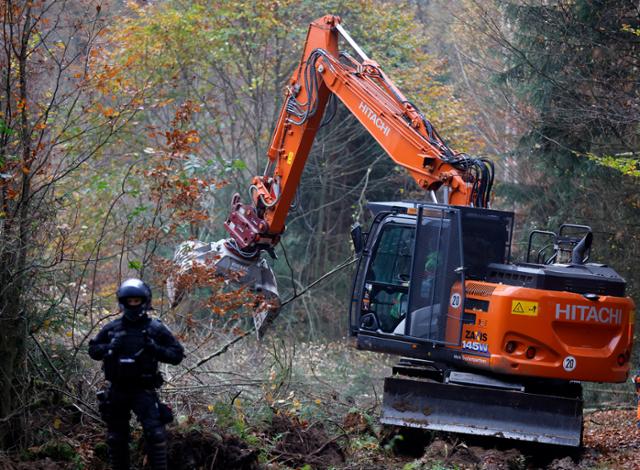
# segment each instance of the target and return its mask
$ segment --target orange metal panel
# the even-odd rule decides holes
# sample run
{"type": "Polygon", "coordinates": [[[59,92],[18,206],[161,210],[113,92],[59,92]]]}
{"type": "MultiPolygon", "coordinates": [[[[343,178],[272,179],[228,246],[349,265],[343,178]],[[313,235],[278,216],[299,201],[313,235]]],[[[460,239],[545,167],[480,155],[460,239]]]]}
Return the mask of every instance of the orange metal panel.
{"type": "Polygon", "coordinates": [[[471,297],[490,301],[488,312],[472,311],[476,316],[475,325],[465,325],[462,336],[470,335],[472,348],[477,343],[481,344],[480,351],[461,345],[460,350],[465,353],[470,364],[501,373],[546,378],[601,382],[624,382],[628,376],[629,366],[628,358],[631,348],[632,318],[635,306],[630,298],[611,297],[603,296],[596,302],[585,299],[582,295],[566,292],[546,291],[520,287],[474,282],[473,284],[496,288],[489,297],[471,295],[471,297]],[[535,348],[534,357],[527,357],[528,348],[535,348]],[[620,355],[627,358],[621,366],[617,361],[620,355]],[[514,351],[508,352],[507,344],[513,342],[514,351]]]}

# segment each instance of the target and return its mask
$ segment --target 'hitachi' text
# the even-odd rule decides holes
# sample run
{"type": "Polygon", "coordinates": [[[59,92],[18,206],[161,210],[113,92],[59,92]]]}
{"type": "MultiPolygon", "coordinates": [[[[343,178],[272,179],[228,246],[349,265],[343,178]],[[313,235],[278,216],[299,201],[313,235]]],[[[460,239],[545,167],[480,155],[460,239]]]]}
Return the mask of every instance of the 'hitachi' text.
{"type": "Polygon", "coordinates": [[[600,307],[584,305],[556,304],[555,319],[558,320],[585,321],[597,322],[605,324],[620,325],[622,322],[622,309],[614,309],[610,307],[600,307]]]}
{"type": "Polygon", "coordinates": [[[384,121],[372,110],[363,102],[361,101],[359,105],[359,109],[373,122],[376,127],[382,131],[385,136],[388,136],[390,131],[390,127],[384,123],[384,121]]]}

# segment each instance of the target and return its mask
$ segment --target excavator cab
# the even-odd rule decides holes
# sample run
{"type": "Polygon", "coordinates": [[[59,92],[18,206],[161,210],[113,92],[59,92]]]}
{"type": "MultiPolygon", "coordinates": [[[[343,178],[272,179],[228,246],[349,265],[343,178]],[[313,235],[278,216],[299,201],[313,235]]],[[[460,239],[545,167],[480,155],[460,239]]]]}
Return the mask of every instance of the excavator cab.
{"type": "Polygon", "coordinates": [[[463,315],[465,279],[483,278],[490,263],[504,263],[509,261],[512,224],[513,217],[511,213],[472,208],[412,203],[373,203],[368,206],[374,214],[374,220],[366,237],[354,282],[350,314],[351,333],[358,336],[363,349],[382,350],[389,353],[406,354],[407,348],[415,350],[421,345],[459,346],[462,342],[462,323],[476,319],[463,315]]]}

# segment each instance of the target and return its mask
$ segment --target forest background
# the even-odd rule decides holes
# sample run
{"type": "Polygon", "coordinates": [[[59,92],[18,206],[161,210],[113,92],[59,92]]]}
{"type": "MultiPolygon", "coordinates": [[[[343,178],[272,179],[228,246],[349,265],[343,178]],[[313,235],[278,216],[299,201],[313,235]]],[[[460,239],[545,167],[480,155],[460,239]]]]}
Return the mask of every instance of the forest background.
{"type": "MultiPolygon", "coordinates": [[[[0,70],[0,436],[6,448],[23,449],[46,441],[61,424],[54,416],[51,429],[34,431],[33,419],[42,407],[60,399],[95,417],[93,394],[100,383],[99,370],[86,357],[87,342],[117,310],[114,291],[126,277],[142,277],[153,286],[155,311],[187,345],[188,356],[182,369],[168,372],[171,397],[181,415],[213,410],[220,398],[248,388],[271,405],[279,400],[298,411],[305,406],[285,384],[297,359],[320,345],[345,343],[351,271],[342,270],[288,304],[262,345],[247,336],[245,356],[256,350],[270,359],[250,379],[222,380],[207,358],[246,361],[228,353],[227,345],[247,329],[245,293],[224,292],[220,281],[210,276],[193,279],[196,294],[177,308],[169,308],[164,287],[175,246],[186,239],[214,241],[226,236],[222,226],[233,192],[245,193],[251,176],[263,173],[265,153],[282,99],[285,83],[299,59],[309,21],[328,13],[338,14],[353,37],[423,111],[454,149],[491,157],[497,166],[495,208],[515,211],[514,259],[523,257],[529,229],[556,229],[564,221],[592,225],[595,237],[593,259],[612,265],[628,282],[628,295],[638,300],[640,275],[635,263],[640,254],[639,215],[640,24],[637,2],[622,0],[523,1],[423,0],[170,0],[142,2],[71,0],[3,0],[0,70]]],[[[335,119],[318,134],[274,265],[283,297],[291,296],[353,255],[347,231],[353,222],[367,223],[366,201],[425,198],[409,177],[392,162],[352,116],[339,105],[335,119]]],[[[589,403],[630,401],[630,387],[591,385],[589,403]]],[[[348,355],[342,368],[354,367],[348,355]]],[[[639,367],[637,347],[632,368],[639,367]]]]}

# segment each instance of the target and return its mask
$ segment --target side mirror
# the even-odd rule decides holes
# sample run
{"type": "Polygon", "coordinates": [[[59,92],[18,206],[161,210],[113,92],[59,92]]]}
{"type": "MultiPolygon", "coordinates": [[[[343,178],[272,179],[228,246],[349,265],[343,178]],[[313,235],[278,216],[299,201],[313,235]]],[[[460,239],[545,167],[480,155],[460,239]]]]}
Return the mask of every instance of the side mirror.
{"type": "Polygon", "coordinates": [[[362,230],[360,224],[356,223],[351,228],[351,237],[354,248],[356,254],[360,254],[363,250],[364,246],[364,238],[362,230]]]}

